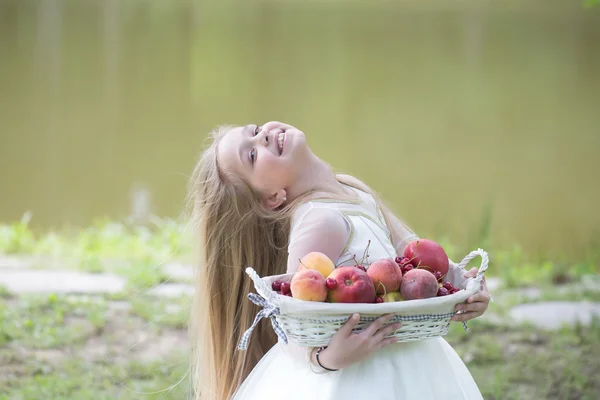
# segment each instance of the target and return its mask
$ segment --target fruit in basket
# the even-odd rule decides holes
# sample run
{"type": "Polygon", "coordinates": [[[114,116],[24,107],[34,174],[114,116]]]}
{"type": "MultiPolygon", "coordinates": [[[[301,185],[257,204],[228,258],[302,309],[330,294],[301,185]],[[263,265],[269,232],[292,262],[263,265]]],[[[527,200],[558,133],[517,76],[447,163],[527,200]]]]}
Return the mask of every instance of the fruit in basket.
{"type": "Polygon", "coordinates": [[[409,271],[413,269],[414,269],[413,265],[409,263],[405,265],[404,265],[400,268],[403,276],[409,271]]]}
{"type": "Polygon", "coordinates": [[[402,279],[402,273],[399,266],[391,259],[381,259],[372,263],[367,270],[367,273],[371,279],[376,289],[376,294],[382,294],[399,290],[402,279]]]}
{"type": "Polygon", "coordinates": [[[281,287],[282,281],[278,280],[276,280],[272,282],[272,290],[276,291],[277,292],[281,291],[281,287]]]}
{"type": "Polygon", "coordinates": [[[444,287],[442,287],[438,289],[437,295],[438,297],[443,296],[445,296],[451,293],[444,287]]]}
{"type": "Polygon", "coordinates": [[[400,293],[405,300],[426,299],[424,298],[436,297],[438,290],[438,283],[434,275],[429,271],[422,269],[415,269],[408,271],[404,276],[401,285],[400,293]]]}
{"type": "MultiPolygon", "coordinates": [[[[314,301],[323,302],[327,297],[327,289],[325,279],[318,271],[307,269],[296,273],[292,278],[290,286],[292,297],[302,300],[309,301],[314,301]]],[[[282,283],[282,294],[288,294],[283,292],[284,285],[282,283]]]]}
{"type": "Polygon", "coordinates": [[[375,287],[371,279],[367,273],[361,269],[350,266],[344,266],[336,269],[328,276],[336,280],[337,286],[333,289],[329,290],[327,297],[327,301],[333,303],[374,303],[376,295],[375,287]]]}
{"type": "Polygon", "coordinates": [[[291,292],[291,287],[290,283],[286,282],[282,282],[280,286],[280,290],[283,295],[286,295],[291,292]]]}
{"type": "Polygon", "coordinates": [[[384,299],[382,297],[378,296],[375,299],[375,303],[383,303],[384,301],[384,299]]]}
{"type": "Polygon", "coordinates": [[[326,279],[326,285],[327,289],[333,290],[334,289],[337,287],[337,283],[336,279],[330,277],[326,279]]]}
{"type": "Polygon", "coordinates": [[[438,271],[444,276],[447,274],[449,267],[449,260],[447,255],[443,248],[437,243],[431,240],[425,239],[420,239],[409,243],[404,250],[404,257],[409,258],[411,263],[418,268],[428,269],[432,274],[438,271]]]}
{"type": "Polygon", "coordinates": [[[395,258],[395,262],[401,267],[411,262],[412,261],[408,258],[406,257],[402,257],[398,256],[395,258]]]}
{"type": "Polygon", "coordinates": [[[319,272],[325,278],[327,278],[335,268],[334,263],[324,254],[320,252],[310,252],[305,255],[300,261],[298,272],[306,269],[315,270],[319,272]]]}
{"type": "Polygon", "coordinates": [[[401,295],[400,292],[396,291],[392,292],[389,292],[385,295],[381,298],[383,298],[383,302],[393,302],[402,301],[404,300],[401,295]]]}

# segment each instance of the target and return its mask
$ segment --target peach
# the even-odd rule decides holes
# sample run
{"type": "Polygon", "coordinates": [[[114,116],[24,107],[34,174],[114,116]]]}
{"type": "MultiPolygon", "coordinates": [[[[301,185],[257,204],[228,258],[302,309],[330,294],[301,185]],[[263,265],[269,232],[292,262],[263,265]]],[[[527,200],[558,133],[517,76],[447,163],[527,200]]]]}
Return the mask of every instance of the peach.
{"type": "Polygon", "coordinates": [[[447,273],[449,268],[449,260],[447,255],[442,246],[435,242],[427,239],[419,239],[408,244],[405,249],[403,256],[411,260],[411,264],[418,268],[426,269],[432,273],[439,271],[444,277],[447,273]]]}
{"type": "Polygon", "coordinates": [[[325,279],[334,271],[335,267],[334,263],[325,255],[325,254],[318,252],[309,252],[300,260],[300,264],[297,271],[308,269],[318,271],[325,279]]]}
{"type": "Polygon", "coordinates": [[[406,300],[423,299],[437,296],[438,287],[438,283],[434,275],[429,271],[422,269],[414,269],[407,272],[404,276],[401,285],[400,292],[402,297],[406,300]]]}
{"type": "Polygon", "coordinates": [[[376,297],[375,288],[371,279],[366,272],[358,268],[350,266],[336,268],[328,277],[336,280],[337,284],[335,288],[330,290],[327,297],[327,301],[334,303],[373,303],[376,297]]]}
{"type": "Polygon", "coordinates": [[[368,267],[367,272],[373,283],[376,289],[376,294],[384,294],[388,292],[393,292],[399,290],[402,279],[402,273],[400,267],[391,259],[382,259],[374,262],[368,267]]]}
{"type": "Polygon", "coordinates": [[[326,300],[327,296],[327,289],[325,283],[325,278],[318,271],[306,269],[295,273],[291,280],[290,286],[293,298],[308,301],[315,301],[322,302],[326,300]]]}

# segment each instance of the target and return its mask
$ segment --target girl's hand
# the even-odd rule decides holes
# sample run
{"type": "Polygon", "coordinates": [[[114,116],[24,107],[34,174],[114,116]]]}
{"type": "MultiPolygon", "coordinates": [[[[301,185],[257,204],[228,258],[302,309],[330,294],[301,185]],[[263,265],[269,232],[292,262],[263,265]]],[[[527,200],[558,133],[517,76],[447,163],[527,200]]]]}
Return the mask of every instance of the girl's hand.
{"type": "MultiPolygon", "coordinates": [[[[359,314],[353,314],[347,322],[333,336],[328,347],[322,351],[319,356],[322,365],[331,369],[341,369],[366,358],[373,352],[387,345],[398,342],[398,337],[385,338],[389,335],[393,333],[402,326],[400,322],[383,327],[384,323],[390,321],[393,316],[391,313],[378,318],[374,321],[365,329],[357,333],[353,333],[352,330],[358,323],[360,318],[359,314]]],[[[317,365],[313,350],[311,358],[315,360],[314,363],[317,365]]]]}
{"type": "MultiPolygon", "coordinates": [[[[469,297],[465,303],[459,304],[456,305],[456,310],[462,313],[454,315],[451,319],[453,321],[466,321],[481,316],[488,308],[490,297],[484,277],[481,284],[481,290],[469,297]]],[[[476,276],[479,268],[473,268],[464,275],[467,278],[476,276]]]]}

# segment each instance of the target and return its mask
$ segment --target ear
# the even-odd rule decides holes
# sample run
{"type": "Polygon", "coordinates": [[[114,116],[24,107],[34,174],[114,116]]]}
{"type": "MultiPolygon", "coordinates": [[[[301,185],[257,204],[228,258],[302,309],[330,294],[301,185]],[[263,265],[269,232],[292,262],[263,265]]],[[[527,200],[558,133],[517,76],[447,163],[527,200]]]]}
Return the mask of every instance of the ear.
{"type": "Polygon", "coordinates": [[[273,210],[279,207],[285,203],[286,201],[286,191],[282,189],[272,194],[265,199],[265,204],[269,209],[273,210]]]}

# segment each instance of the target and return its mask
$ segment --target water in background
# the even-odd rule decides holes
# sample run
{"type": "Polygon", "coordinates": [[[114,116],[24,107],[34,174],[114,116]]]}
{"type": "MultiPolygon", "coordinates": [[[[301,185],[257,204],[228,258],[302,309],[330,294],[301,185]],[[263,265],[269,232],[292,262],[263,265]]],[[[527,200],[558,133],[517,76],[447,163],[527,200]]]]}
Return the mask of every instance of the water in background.
{"type": "Polygon", "coordinates": [[[218,5],[197,1],[150,1],[0,0],[0,221],[13,221],[31,209],[34,225],[50,228],[66,224],[85,225],[98,216],[142,218],[149,213],[177,217],[183,208],[187,178],[208,131],[219,123],[261,123],[271,119],[287,121],[305,131],[314,151],[341,172],[354,174],[379,191],[389,204],[421,234],[448,235],[459,244],[477,243],[487,220],[493,240],[502,244],[520,243],[529,250],[555,254],[566,251],[576,257],[600,232],[600,113],[600,7],[586,9],[577,1],[492,2],[488,1],[375,3],[275,1],[226,2],[218,5]]]}

